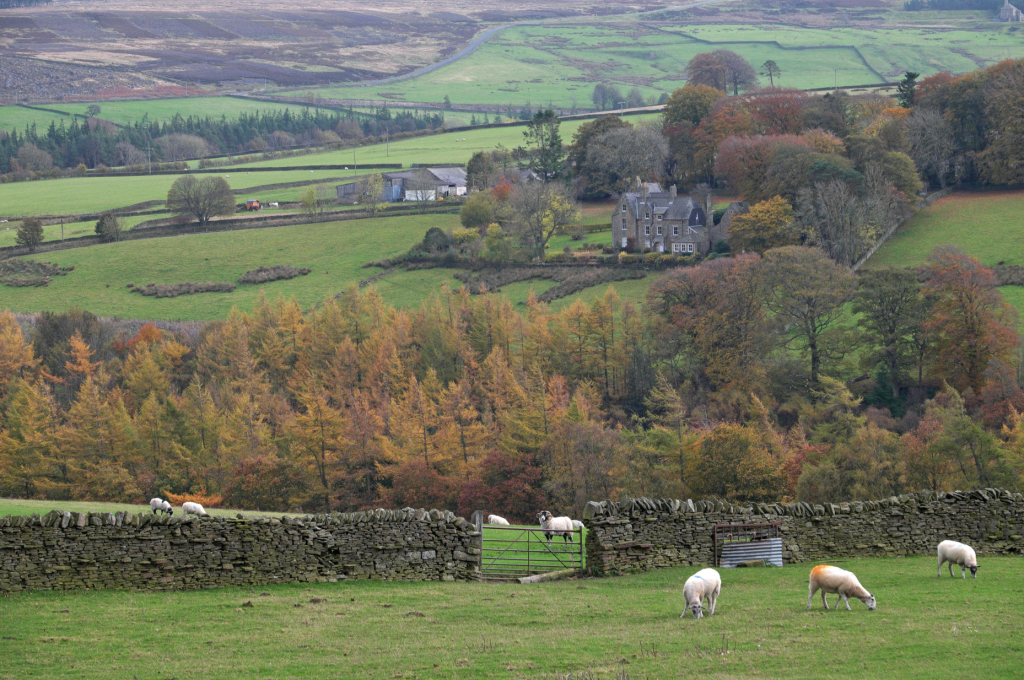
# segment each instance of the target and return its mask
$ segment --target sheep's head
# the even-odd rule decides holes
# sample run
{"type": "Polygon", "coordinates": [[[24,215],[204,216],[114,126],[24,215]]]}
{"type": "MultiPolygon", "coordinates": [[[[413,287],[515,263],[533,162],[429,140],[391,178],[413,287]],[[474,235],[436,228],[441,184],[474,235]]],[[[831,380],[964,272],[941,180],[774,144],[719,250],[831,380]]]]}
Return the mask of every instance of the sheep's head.
{"type": "Polygon", "coordinates": [[[173,516],[174,512],[173,508],[169,509],[166,512],[168,516],[173,516]]]}
{"type": "Polygon", "coordinates": [[[693,614],[694,619],[701,619],[703,616],[704,607],[698,603],[689,606],[689,608],[693,614]]]}
{"type": "Polygon", "coordinates": [[[545,510],[540,512],[537,516],[540,523],[542,523],[549,520],[553,518],[553,515],[549,512],[545,510]]]}
{"type": "Polygon", "coordinates": [[[863,600],[869,610],[875,610],[877,606],[876,600],[874,596],[869,594],[866,599],[863,600]]]}
{"type": "Polygon", "coordinates": [[[975,565],[974,566],[970,566],[969,568],[972,574],[972,577],[975,578],[977,577],[977,572],[979,568],[979,566],[975,565]]]}

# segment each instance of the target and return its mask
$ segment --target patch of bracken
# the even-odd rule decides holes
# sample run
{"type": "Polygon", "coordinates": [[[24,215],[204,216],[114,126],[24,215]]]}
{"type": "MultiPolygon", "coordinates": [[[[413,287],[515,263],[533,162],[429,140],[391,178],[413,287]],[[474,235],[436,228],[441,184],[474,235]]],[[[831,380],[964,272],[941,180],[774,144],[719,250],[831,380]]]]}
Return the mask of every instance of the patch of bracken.
{"type": "Polygon", "coordinates": [[[44,287],[51,281],[53,276],[63,276],[72,271],[75,267],[64,267],[47,262],[41,262],[14,258],[0,261],[0,284],[11,287],[44,287]]]}
{"type": "Polygon", "coordinates": [[[274,265],[276,266],[266,267],[262,266],[254,270],[248,271],[238,279],[238,283],[243,284],[260,284],[274,281],[291,279],[311,273],[311,269],[307,268],[299,268],[283,265],[274,265]]]}

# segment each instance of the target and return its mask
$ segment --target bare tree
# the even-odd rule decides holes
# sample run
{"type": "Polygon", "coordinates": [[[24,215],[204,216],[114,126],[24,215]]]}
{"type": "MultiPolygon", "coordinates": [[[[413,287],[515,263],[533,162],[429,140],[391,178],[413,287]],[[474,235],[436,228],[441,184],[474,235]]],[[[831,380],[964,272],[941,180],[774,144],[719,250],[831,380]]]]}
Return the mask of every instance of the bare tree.
{"type": "Polygon", "coordinates": [[[358,197],[358,203],[364,206],[364,208],[369,216],[375,216],[378,211],[384,207],[383,199],[384,185],[382,174],[376,173],[365,178],[360,184],[360,191],[358,197]]]}
{"type": "Polygon", "coordinates": [[[199,179],[191,175],[185,175],[176,179],[168,193],[166,208],[176,215],[186,217],[195,217],[201,225],[206,225],[211,217],[218,215],[229,215],[234,213],[236,208],[234,197],[226,180],[218,176],[209,176],[199,179]]]}
{"type": "Polygon", "coordinates": [[[206,141],[199,136],[179,133],[174,133],[158,137],[155,141],[162,151],[165,160],[172,162],[189,159],[205,157],[210,154],[210,147],[206,141]]]}
{"type": "Polygon", "coordinates": [[[864,204],[845,182],[834,180],[827,183],[820,182],[799,192],[797,203],[797,214],[806,229],[811,233],[813,241],[818,245],[836,262],[850,267],[871,243],[873,234],[868,221],[864,204]]]}
{"type": "Polygon", "coordinates": [[[300,199],[303,211],[312,221],[322,221],[330,207],[337,202],[336,194],[330,185],[322,184],[314,186],[309,186],[300,199]]]}
{"type": "Polygon", "coordinates": [[[53,160],[50,154],[44,150],[40,149],[34,144],[29,142],[23,144],[18,150],[16,158],[12,160],[12,167],[16,172],[21,171],[44,172],[54,168],[53,160]]]}
{"type": "Polygon", "coordinates": [[[615,128],[600,135],[587,144],[585,162],[588,167],[580,169],[592,179],[590,188],[602,190],[609,194],[617,194],[625,191],[632,179],[638,176],[646,180],[658,180],[664,176],[666,163],[669,156],[668,142],[661,130],[643,126],[615,128]]]}
{"type": "Polygon", "coordinates": [[[126,167],[146,164],[147,160],[146,154],[127,141],[121,141],[114,146],[115,160],[118,164],[126,167]]]}
{"type": "Polygon", "coordinates": [[[938,180],[942,189],[946,188],[947,177],[952,173],[955,180],[958,179],[957,162],[958,149],[950,123],[937,109],[917,107],[906,120],[905,131],[907,140],[910,145],[910,153],[919,168],[938,180]]]}

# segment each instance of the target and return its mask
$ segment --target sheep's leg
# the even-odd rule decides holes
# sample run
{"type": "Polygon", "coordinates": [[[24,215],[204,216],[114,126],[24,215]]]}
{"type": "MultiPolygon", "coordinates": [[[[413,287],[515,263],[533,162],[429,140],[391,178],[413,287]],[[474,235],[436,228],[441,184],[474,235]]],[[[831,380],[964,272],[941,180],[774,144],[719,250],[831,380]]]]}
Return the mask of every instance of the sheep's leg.
{"type": "Polygon", "coordinates": [[[821,595],[825,610],[829,610],[830,609],[827,602],[826,592],[822,588],[821,595]]]}
{"type": "Polygon", "coordinates": [[[948,564],[949,573],[951,578],[954,577],[953,566],[953,564],[951,560],[948,564]]]}
{"type": "Polygon", "coordinates": [[[843,597],[841,593],[837,593],[837,601],[834,608],[837,612],[839,609],[840,603],[843,598],[843,597]]]}
{"type": "Polygon", "coordinates": [[[810,585],[808,600],[807,603],[807,609],[811,611],[813,597],[816,591],[816,590],[813,584],[810,585]]]}
{"type": "MultiPolygon", "coordinates": [[[[845,595],[843,595],[842,598],[845,604],[848,611],[852,611],[851,608],[849,604],[848,597],[845,595]]],[[[838,607],[838,601],[837,603],[837,609],[838,607]]]]}
{"type": "Polygon", "coordinates": [[[941,567],[943,563],[943,559],[939,558],[937,570],[937,577],[941,578],[941,567]]]}
{"type": "Polygon", "coordinates": [[[715,610],[717,599],[715,595],[712,594],[708,596],[709,608],[709,615],[713,615],[715,612],[715,610]]]}
{"type": "Polygon", "coordinates": [[[961,569],[962,577],[964,579],[966,579],[966,570],[964,566],[965,565],[960,565],[961,569]]]}

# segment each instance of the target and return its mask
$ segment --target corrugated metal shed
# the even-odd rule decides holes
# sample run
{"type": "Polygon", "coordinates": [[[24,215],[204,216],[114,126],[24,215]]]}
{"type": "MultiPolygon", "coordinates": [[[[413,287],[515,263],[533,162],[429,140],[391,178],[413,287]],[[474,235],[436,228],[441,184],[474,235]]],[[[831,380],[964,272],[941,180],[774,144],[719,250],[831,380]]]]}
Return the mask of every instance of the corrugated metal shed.
{"type": "Polygon", "coordinates": [[[725,543],[722,547],[720,566],[726,568],[734,567],[743,562],[763,559],[766,565],[782,567],[782,538],[771,538],[757,541],[725,543]]]}

